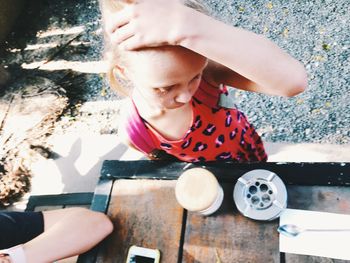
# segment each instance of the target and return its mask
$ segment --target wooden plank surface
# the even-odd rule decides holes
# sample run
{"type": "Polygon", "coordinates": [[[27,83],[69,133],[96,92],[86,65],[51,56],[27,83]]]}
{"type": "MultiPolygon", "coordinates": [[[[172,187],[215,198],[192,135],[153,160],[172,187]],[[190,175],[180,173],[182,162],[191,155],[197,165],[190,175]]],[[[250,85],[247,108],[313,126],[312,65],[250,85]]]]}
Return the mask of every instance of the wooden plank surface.
{"type": "Polygon", "coordinates": [[[113,187],[108,213],[114,224],[114,230],[103,249],[99,253],[97,262],[116,262],[125,263],[128,249],[131,245],[136,245],[151,248],[158,248],[161,252],[162,262],[173,263],[177,262],[181,235],[181,229],[184,210],[178,204],[176,200],[174,191],[175,181],[149,180],[115,180],[113,187]]]}
{"type": "MultiPolygon", "coordinates": [[[[288,186],[288,208],[299,209],[328,212],[346,214],[350,214],[350,187],[333,187],[319,186],[315,187],[297,186],[288,186]]],[[[346,260],[341,260],[318,257],[313,256],[299,255],[289,254],[285,254],[286,263],[327,263],[325,262],[341,263],[350,262],[346,260]]]]}
{"type": "Polygon", "coordinates": [[[223,185],[225,195],[223,204],[219,210],[211,216],[205,217],[192,213],[188,213],[186,228],[182,262],[190,263],[191,262],[217,262],[216,251],[217,251],[222,263],[257,262],[279,262],[278,239],[278,234],[276,230],[278,225],[278,221],[266,222],[251,220],[241,215],[234,206],[234,202],[232,198],[233,188],[233,184],[223,185]]]}

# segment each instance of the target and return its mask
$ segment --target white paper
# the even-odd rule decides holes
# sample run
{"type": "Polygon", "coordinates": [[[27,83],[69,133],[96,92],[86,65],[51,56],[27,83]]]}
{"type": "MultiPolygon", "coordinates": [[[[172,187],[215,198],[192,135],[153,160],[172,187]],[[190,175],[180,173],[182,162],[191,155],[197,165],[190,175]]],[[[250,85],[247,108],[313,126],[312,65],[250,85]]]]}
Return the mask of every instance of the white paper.
{"type": "MultiPolygon", "coordinates": [[[[337,259],[350,260],[350,231],[332,232],[312,232],[306,231],[295,237],[288,237],[280,234],[279,245],[281,252],[308,255],[327,257],[337,259]]],[[[280,215],[280,225],[289,224],[293,224],[305,229],[311,228],[324,229],[331,229],[335,228],[340,229],[350,229],[350,215],[321,212],[303,210],[287,209],[280,215]]]]}

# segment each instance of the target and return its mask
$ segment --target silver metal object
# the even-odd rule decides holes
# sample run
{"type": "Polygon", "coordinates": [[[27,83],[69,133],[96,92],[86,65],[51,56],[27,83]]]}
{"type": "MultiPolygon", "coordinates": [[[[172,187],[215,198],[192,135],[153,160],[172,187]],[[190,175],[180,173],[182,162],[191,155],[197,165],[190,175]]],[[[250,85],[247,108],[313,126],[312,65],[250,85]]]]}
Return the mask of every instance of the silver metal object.
{"type": "Polygon", "coordinates": [[[257,169],[246,173],[238,179],[233,191],[233,198],[238,210],[245,216],[257,220],[272,220],[278,217],[285,208],[287,204],[287,190],[282,180],[273,172],[261,169],[257,169]]]}
{"type": "Polygon", "coordinates": [[[307,231],[310,232],[337,232],[350,231],[350,229],[316,229],[302,228],[297,226],[293,224],[284,224],[286,225],[279,226],[277,230],[280,233],[286,236],[291,237],[295,237],[302,233],[307,231]]]}

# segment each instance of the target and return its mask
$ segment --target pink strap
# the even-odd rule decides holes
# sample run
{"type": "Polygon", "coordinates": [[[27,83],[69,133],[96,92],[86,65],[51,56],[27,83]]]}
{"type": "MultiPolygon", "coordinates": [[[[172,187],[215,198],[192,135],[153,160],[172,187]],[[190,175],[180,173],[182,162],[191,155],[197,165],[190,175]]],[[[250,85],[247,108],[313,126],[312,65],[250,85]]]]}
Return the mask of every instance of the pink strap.
{"type": "Polygon", "coordinates": [[[140,116],[136,107],[134,103],[132,102],[131,102],[128,108],[127,116],[126,129],[127,132],[130,140],[133,145],[140,151],[148,155],[149,154],[156,148],[149,134],[145,125],[145,124],[140,116]]]}

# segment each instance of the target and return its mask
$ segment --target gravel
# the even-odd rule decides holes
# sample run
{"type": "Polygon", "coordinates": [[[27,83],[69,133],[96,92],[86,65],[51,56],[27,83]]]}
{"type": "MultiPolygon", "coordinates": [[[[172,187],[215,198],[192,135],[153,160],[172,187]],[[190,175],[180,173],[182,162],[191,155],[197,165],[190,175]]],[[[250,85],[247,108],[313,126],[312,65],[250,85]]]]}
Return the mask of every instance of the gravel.
{"type": "MultiPolygon", "coordinates": [[[[350,65],[349,52],[350,40],[349,19],[350,1],[317,0],[308,2],[302,1],[259,1],[205,0],[212,15],[229,24],[247,29],[266,36],[303,63],[307,69],[309,83],[307,91],[302,94],[292,98],[271,97],[264,95],[238,91],[235,97],[235,104],[247,115],[249,120],[254,124],[265,141],[278,142],[305,142],[343,144],[350,143],[350,131],[349,127],[350,113],[350,96],[348,90],[350,82],[350,65]]],[[[10,37],[7,46],[7,51],[3,56],[2,61],[3,65],[19,64],[25,53],[24,48],[26,44],[32,44],[42,41],[35,37],[35,32],[52,28],[67,28],[75,26],[84,26],[85,30],[78,40],[86,43],[73,51],[64,50],[54,59],[78,60],[82,61],[101,60],[102,42],[100,14],[96,0],[77,1],[66,0],[58,1],[41,0],[27,9],[27,16],[24,14],[22,23],[10,37]],[[19,54],[13,54],[8,50],[18,48],[22,50],[19,54]],[[32,29],[27,29],[29,22],[32,29]]],[[[76,99],[71,103],[84,103],[117,101],[118,97],[112,92],[99,74],[87,74],[83,85],[76,99]]],[[[69,114],[74,115],[70,125],[91,115],[90,121],[94,125],[84,125],[86,127],[103,126],[103,133],[116,132],[115,127],[106,128],[106,124],[95,120],[102,116],[96,114],[69,110],[63,118],[65,122],[69,114]]],[[[110,118],[103,117],[104,121],[115,120],[115,115],[110,118]]],[[[103,107],[104,116],[109,116],[105,112],[109,107],[103,107]]],[[[113,108],[113,113],[117,114],[117,110],[113,108]]]]}
{"type": "Polygon", "coordinates": [[[307,69],[309,82],[307,91],[302,94],[292,98],[267,97],[263,95],[244,92],[239,92],[236,103],[239,107],[255,125],[265,141],[282,142],[307,142],[344,144],[350,142],[350,96],[348,91],[350,82],[350,61],[349,56],[350,36],[348,11],[350,10],[350,1],[333,1],[319,0],[306,2],[302,1],[231,1],[227,0],[219,1],[208,0],[206,2],[213,15],[224,22],[264,35],[273,41],[303,63],[307,69]]]}

